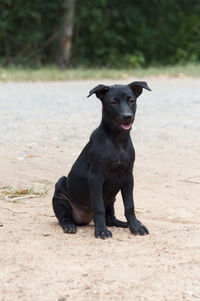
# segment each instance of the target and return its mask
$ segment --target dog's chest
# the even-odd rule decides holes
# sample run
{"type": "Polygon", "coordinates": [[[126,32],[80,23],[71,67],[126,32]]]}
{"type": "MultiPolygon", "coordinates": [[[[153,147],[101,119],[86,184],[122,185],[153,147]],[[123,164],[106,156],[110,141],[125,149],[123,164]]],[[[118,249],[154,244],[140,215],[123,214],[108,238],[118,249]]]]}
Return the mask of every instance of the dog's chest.
{"type": "Polygon", "coordinates": [[[120,157],[122,158],[117,158],[115,159],[110,162],[109,167],[108,169],[114,173],[123,172],[127,171],[128,170],[130,166],[130,162],[129,162],[128,158],[126,158],[120,157]]]}
{"type": "Polygon", "coordinates": [[[122,156],[123,157],[119,157],[113,158],[113,159],[107,167],[104,180],[104,192],[111,192],[117,193],[117,192],[122,186],[127,179],[130,169],[130,163],[129,163],[127,158],[122,156]]]}
{"type": "Polygon", "coordinates": [[[119,150],[118,152],[114,152],[111,156],[110,158],[110,162],[108,162],[107,169],[107,174],[109,177],[118,178],[122,178],[120,177],[124,175],[130,170],[132,163],[132,161],[129,153],[124,150],[119,150]]]}

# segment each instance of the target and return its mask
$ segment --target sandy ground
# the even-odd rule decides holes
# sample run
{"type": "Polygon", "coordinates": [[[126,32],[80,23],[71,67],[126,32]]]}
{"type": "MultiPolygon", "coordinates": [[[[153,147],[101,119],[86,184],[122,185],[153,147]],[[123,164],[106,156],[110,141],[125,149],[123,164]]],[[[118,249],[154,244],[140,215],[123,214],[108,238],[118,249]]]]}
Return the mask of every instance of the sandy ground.
{"type": "MultiPolygon", "coordinates": [[[[45,83],[0,83],[0,187],[9,186],[15,188],[31,188],[35,191],[48,190],[47,194],[43,196],[23,199],[13,202],[0,197],[0,301],[106,300],[200,300],[200,158],[200,79],[184,78],[169,79],[161,78],[148,78],[148,84],[153,89],[151,93],[145,91],[138,101],[138,109],[132,135],[136,151],[135,178],[135,201],[138,217],[149,229],[151,234],[145,237],[133,236],[128,229],[112,228],[113,238],[106,240],[95,239],[93,224],[86,227],[80,227],[76,235],[64,234],[58,225],[51,206],[51,201],[54,185],[59,177],[67,173],[80,151],[86,143],[91,132],[99,123],[101,114],[101,104],[95,97],[86,99],[89,90],[100,82],[92,81],[45,83]]],[[[117,217],[124,219],[122,201],[119,194],[116,204],[117,217]]],[[[106,80],[101,82],[107,84],[113,83],[106,80]]]]}

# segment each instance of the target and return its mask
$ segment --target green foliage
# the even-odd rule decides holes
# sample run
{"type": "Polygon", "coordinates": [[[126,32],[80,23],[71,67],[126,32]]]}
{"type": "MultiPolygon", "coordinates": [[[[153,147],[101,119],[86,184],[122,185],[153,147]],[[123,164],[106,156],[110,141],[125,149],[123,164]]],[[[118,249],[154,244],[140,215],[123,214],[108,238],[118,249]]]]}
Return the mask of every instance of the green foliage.
{"type": "Polygon", "coordinates": [[[190,61],[198,61],[200,57],[200,49],[199,45],[200,35],[200,23],[199,19],[200,11],[200,2],[192,0],[139,0],[128,0],[124,1],[110,0],[106,1],[92,0],[79,0],[76,11],[76,17],[74,41],[74,63],[79,64],[113,66],[137,67],[146,65],[184,63],[190,61]]]}
{"type": "Polygon", "coordinates": [[[0,7],[0,63],[9,64],[29,64],[34,63],[39,64],[46,62],[51,52],[51,47],[45,47],[44,43],[52,36],[56,29],[55,22],[62,13],[62,0],[54,1],[45,1],[36,0],[32,1],[18,0],[0,0],[0,7]]]}
{"type": "MultiPolygon", "coordinates": [[[[137,68],[143,66],[163,64],[184,64],[188,62],[196,62],[200,60],[200,18],[200,1],[196,0],[128,0],[124,1],[114,0],[77,0],[75,13],[72,58],[72,66],[93,66],[137,68]]],[[[18,0],[0,0],[0,63],[4,65],[11,64],[24,64],[28,65],[35,64],[39,65],[50,62],[54,62],[56,50],[56,34],[59,28],[64,8],[64,1],[60,0],[41,1],[37,0],[32,1],[18,0]]]]}

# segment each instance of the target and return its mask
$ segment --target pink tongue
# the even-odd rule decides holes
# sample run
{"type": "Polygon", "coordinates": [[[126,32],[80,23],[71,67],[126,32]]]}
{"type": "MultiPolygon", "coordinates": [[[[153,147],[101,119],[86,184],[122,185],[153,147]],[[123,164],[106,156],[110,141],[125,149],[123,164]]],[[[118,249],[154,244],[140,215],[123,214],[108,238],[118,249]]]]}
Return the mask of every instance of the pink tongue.
{"type": "Polygon", "coordinates": [[[126,125],[124,124],[121,125],[123,129],[128,130],[131,128],[131,124],[126,125]]]}

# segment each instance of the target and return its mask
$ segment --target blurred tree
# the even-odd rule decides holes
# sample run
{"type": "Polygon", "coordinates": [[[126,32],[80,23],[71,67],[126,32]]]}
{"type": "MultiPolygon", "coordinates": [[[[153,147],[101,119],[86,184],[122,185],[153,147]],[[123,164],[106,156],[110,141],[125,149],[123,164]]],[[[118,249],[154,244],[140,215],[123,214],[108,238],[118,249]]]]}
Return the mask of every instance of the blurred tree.
{"type": "Polygon", "coordinates": [[[60,27],[60,32],[58,40],[58,41],[57,64],[62,68],[67,67],[70,65],[71,57],[72,41],[73,33],[74,15],[75,5],[75,0],[64,0],[64,7],[63,5],[64,12],[62,20],[60,27]]]}

